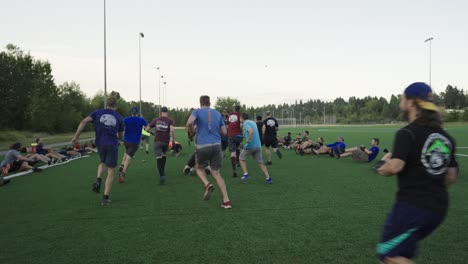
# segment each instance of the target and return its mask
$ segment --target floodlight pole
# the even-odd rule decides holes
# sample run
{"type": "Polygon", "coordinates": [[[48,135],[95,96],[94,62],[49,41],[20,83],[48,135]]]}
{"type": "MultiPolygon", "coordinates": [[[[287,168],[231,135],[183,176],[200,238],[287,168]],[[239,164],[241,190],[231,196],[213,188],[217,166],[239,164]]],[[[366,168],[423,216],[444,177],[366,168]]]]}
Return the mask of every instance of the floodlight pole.
{"type": "Polygon", "coordinates": [[[143,33],[139,33],[139,88],[140,104],[140,108],[139,110],[140,114],[140,118],[142,115],[142,98],[141,81],[141,39],[144,38],[144,34],[143,33]]]}
{"type": "Polygon", "coordinates": [[[431,66],[432,62],[432,53],[431,55],[432,51],[432,42],[434,38],[432,37],[431,37],[427,39],[426,38],[425,43],[429,42],[429,86],[431,86],[432,88],[431,81],[432,75],[431,71],[432,65],[431,66]]]}
{"type": "Polygon", "coordinates": [[[106,44],[106,0],[104,0],[104,108],[107,108],[107,69],[106,44]]]}

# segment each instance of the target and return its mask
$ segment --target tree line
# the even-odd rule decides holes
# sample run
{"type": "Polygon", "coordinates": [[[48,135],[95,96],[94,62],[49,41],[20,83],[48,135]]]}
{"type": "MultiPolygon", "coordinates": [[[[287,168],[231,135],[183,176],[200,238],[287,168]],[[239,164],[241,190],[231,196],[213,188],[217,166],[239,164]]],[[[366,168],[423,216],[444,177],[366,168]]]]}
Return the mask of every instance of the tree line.
{"type": "MultiPolygon", "coordinates": [[[[2,101],[0,105],[0,129],[8,129],[34,131],[42,131],[52,133],[73,131],[81,120],[94,110],[103,107],[103,93],[100,92],[90,98],[81,91],[79,84],[72,81],[56,85],[52,72],[52,67],[48,61],[39,60],[12,44],[8,44],[5,50],[0,53],[0,92],[2,101]]],[[[335,116],[337,123],[349,124],[370,123],[386,123],[404,120],[399,112],[399,95],[392,95],[389,100],[382,97],[373,97],[369,96],[362,98],[351,97],[346,100],[340,97],[330,102],[313,99],[299,99],[293,104],[266,105],[259,107],[254,107],[243,104],[236,98],[225,97],[217,98],[214,107],[221,111],[232,111],[234,105],[242,105],[242,112],[247,112],[253,117],[257,115],[263,115],[266,111],[270,111],[278,118],[293,118],[305,124],[322,123],[324,116],[335,116]]],[[[448,85],[445,90],[439,94],[434,94],[434,99],[436,103],[450,109],[462,110],[468,108],[468,93],[454,86],[448,85]]],[[[193,110],[189,108],[171,108],[169,114],[177,126],[183,126],[193,110]]],[[[139,102],[127,101],[116,92],[111,92],[110,96],[120,97],[117,111],[123,116],[128,116],[131,107],[139,107],[139,102]]],[[[158,115],[160,106],[150,102],[142,102],[142,116],[148,119],[153,118],[158,115]]],[[[451,112],[444,115],[445,121],[468,121],[468,110],[451,112]]]]}

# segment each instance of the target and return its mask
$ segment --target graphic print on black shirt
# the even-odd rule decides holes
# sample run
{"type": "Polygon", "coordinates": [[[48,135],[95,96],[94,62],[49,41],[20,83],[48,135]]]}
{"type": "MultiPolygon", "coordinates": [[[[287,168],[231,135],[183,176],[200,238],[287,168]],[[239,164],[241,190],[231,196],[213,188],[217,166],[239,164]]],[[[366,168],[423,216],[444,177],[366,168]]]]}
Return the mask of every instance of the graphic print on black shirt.
{"type": "Polygon", "coordinates": [[[271,117],[268,118],[263,121],[263,123],[266,128],[265,132],[265,136],[272,137],[276,137],[277,133],[277,132],[276,128],[278,127],[278,123],[276,119],[271,117]]]}
{"type": "Polygon", "coordinates": [[[399,159],[405,161],[405,165],[402,171],[398,175],[398,187],[397,200],[407,202],[415,206],[432,210],[440,213],[445,214],[448,207],[448,196],[445,178],[448,168],[458,166],[454,155],[455,149],[455,142],[443,129],[432,129],[420,126],[412,123],[398,131],[395,138],[392,158],[399,159]]]}

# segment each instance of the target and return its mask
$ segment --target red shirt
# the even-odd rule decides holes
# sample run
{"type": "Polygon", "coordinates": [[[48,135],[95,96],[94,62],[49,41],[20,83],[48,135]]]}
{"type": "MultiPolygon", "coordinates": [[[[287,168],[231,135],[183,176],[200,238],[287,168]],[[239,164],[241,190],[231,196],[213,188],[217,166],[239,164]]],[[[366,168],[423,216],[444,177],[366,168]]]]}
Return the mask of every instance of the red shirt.
{"type": "Polygon", "coordinates": [[[155,135],[154,142],[156,142],[169,143],[170,139],[170,126],[174,126],[174,122],[172,119],[165,117],[160,117],[153,120],[150,125],[150,128],[155,128],[155,135]]]}
{"type": "Polygon", "coordinates": [[[228,129],[228,136],[230,137],[240,135],[242,135],[241,124],[240,119],[241,113],[237,112],[233,112],[229,114],[227,119],[228,129]]]}

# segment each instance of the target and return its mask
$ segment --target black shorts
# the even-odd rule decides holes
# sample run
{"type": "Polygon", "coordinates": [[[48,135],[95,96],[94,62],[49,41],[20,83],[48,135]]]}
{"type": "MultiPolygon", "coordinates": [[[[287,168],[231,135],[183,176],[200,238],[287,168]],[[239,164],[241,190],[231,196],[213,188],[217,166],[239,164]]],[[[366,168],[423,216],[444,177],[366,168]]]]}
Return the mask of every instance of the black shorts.
{"type": "Polygon", "coordinates": [[[14,162],[10,164],[10,167],[9,172],[13,172],[18,171],[21,167],[23,163],[23,161],[19,161],[18,160],[14,161],[14,162]]]}
{"type": "Polygon", "coordinates": [[[115,168],[117,164],[118,156],[118,146],[110,145],[105,145],[101,146],[98,146],[98,151],[100,158],[101,163],[103,163],[109,168],[115,168]]]}
{"type": "Polygon", "coordinates": [[[446,215],[437,213],[427,209],[419,208],[405,202],[396,202],[386,220],[384,229],[381,240],[377,248],[377,256],[382,261],[387,257],[395,257],[399,256],[411,259],[415,256],[418,242],[430,235],[443,221],[446,215]]]}
{"type": "Polygon", "coordinates": [[[124,145],[126,149],[126,154],[132,158],[133,158],[135,154],[139,147],[139,144],[130,143],[126,142],[124,142],[124,145]]]}
{"type": "Polygon", "coordinates": [[[217,144],[216,145],[212,145],[197,147],[196,154],[196,164],[199,166],[204,166],[204,164],[209,163],[211,169],[216,170],[220,170],[222,166],[222,164],[223,154],[221,149],[221,145],[217,144]]]}
{"type": "Polygon", "coordinates": [[[155,142],[154,145],[154,151],[156,158],[161,158],[166,155],[166,153],[168,150],[168,143],[162,142],[155,142]]]}
{"type": "Polygon", "coordinates": [[[278,140],[276,136],[265,136],[264,141],[265,147],[269,148],[270,147],[274,148],[278,148],[278,140]]]}
{"type": "Polygon", "coordinates": [[[240,145],[242,142],[243,137],[240,135],[236,136],[233,136],[228,138],[228,143],[229,151],[232,152],[236,152],[237,149],[239,149],[240,145]]]}

